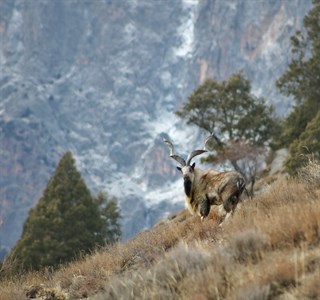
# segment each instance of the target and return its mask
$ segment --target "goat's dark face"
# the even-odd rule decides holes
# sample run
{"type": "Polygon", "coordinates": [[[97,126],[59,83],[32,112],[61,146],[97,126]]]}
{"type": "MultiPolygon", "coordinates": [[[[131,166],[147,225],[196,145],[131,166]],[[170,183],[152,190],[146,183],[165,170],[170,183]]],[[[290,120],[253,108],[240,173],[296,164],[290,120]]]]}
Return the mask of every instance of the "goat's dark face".
{"type": "Polygon", "coordinates": [[[182,173],[184,181],[185,192],[189,197],[190,195],[192,190],[192,186],[194,181],[195,173],[195,164],[194,162],[191,166],[191,161],[194,157],[204,153],[208,151],[206,150],[195,150],[191,152],[188,156],[187,160],[184,159],[180,156],[175,154],[174,152],[174,148],[173,143],[165,139],[164,140],[164,141],[168,146],[170,150],[170,157],[178,162],[182,167],[177,167],[178,170],[182,173]]]}
{"type": "Polygon", "coordinates": [[[185,192],[187,196],[190,196],[192,185],[194,178],[194,173],[195,163],[194,163],[190,166],[188,166],[188,165],[181,168],[182,167],[177,167],[177,169],[181,172],[183,176],[185,192]]]}

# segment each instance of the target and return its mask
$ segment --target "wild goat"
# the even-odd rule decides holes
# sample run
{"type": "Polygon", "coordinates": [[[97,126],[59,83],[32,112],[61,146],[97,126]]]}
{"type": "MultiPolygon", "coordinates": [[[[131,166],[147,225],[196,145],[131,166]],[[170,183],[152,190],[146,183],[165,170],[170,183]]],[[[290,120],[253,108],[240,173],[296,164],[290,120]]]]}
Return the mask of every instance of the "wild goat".
{"type": "Polygon", "coordinates": [[[196,156],[208,151],[205,150],[195,150],[190,153],[186,161],[181,157],[175,154],[174,153],[174,145],[169,141],[164,139],[164,142],[169,146],[170,152],[170,157],[178,162],[182,166],[176,168],[182,173],[184,182],[184,189],[186,196],[186,204],[191,214],[198,214],[201,218],[201,222],[209,214],[211,206],[215,205],[219,206],[220,213],[223,213],[226,218],[231,214],[228,213],[233,213],[239,201],[239,199],[246,186],[244,177],[240,173],[233,171],[220,172],[213,170],[202,170],[198,168],[195,168],[195,163],[191,164],[191,160],[196,156]]]}

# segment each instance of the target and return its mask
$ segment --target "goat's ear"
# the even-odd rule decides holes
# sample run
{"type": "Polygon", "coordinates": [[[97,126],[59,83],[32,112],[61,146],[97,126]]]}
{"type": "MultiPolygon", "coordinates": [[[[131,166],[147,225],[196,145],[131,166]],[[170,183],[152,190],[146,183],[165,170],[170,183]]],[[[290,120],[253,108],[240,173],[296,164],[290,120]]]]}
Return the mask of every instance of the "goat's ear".
{"type": "Polygon", "coordinates": [[[181,170],[181,167],[177,166],[177,168],[181,173],[182,168],[181,170]]]}
{"type": "Polygon", "coordinates": [[[196,168],[195,167],[195,163],[194,163],[191,165],[192,169],[196,168]]]}

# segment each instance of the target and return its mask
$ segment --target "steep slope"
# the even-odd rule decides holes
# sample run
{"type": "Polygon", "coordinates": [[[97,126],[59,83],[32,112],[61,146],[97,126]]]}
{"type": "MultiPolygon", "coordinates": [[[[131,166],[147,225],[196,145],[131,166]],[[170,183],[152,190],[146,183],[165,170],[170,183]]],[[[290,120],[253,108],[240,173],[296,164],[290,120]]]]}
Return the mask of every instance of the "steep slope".
{"type": "Polygon", "coordinates": [[[192,216],[185,210],[174,215],[150,229],[142,232],[130,240],[107,247],[51,272],[23,274],[23,276],[5,277],[10,271],[15,262],[6,261],[3,267],[0,289],[0,298],[8,300],[25,299],[142,299],[320,299],[320,254],[319,250],[320,240],[320,162],[312,162],[300,172],[299,178],[291,179],[274,176],[272,182],[265,179],[259,182],[261,190],[253,199],[243,198],[234,215],[220,226],[216,212],[212,209],[209,216],[201,223],[199,216],[192,216]]]}
{"type": "Polygon", "coordinates": [[[242,67],[251,80],[255,92],[268,98],[275,103],[280,114],[285,113],[290,105],[289,100],[278,97],[273,87],[275,81],[285,68],[288,62],[289,39],[296,29],[301,29],[303,17],[311,6],[310,1],[199,1],[194,0],[134,1],[40,0],[32,3],[21,0],[2,0],[0,4],[0,104],[0,245],[10,248],[18,238],[28,211],[39,198],[61,155],[68,149],[74,153],[80,169],[92,191],[104,190],[120,198],[123,217],[123,230],[125,239],[160,220],[169,212],[183,207],[182,190],[177,189],[178,179],[165,147],[161,141],[161,134],[166,133],[181,147],[176,150],[183,154],[195,147],[202,136],[193,128],[187,128],[173,115],[174,111],[192,90],[207,77],[214,76],[223,80],[242,67]],[[173,194],[177,200],[171,202],[173,194]]]}

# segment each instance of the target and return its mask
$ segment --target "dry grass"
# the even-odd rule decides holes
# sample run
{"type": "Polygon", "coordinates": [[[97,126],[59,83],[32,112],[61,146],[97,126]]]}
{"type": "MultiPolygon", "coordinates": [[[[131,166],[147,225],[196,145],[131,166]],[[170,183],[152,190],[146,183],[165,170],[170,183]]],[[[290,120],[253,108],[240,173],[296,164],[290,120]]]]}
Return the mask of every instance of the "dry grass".
{"type": "Polygon", "coordinates": [[[0,299],[17,300],[31,298],[32,293],[39,299],[61,300],[90,298],[95,300],[110,299],[259,299],[320,299],[320,196],[317,166],[312,166],[295,180],[279,179],[270,185],[264,186],[259,195],[252,199],[244,200],[232,218],[221,226],[214,210],[203,223],[198,217],[192,217],[185,211],[157,225],[151,230],[143,232],[131,240],[123,244],[117,244],[95,252],[54,272],[31,273],[13,278],[3,279],[0,285],[0,299]]]}

